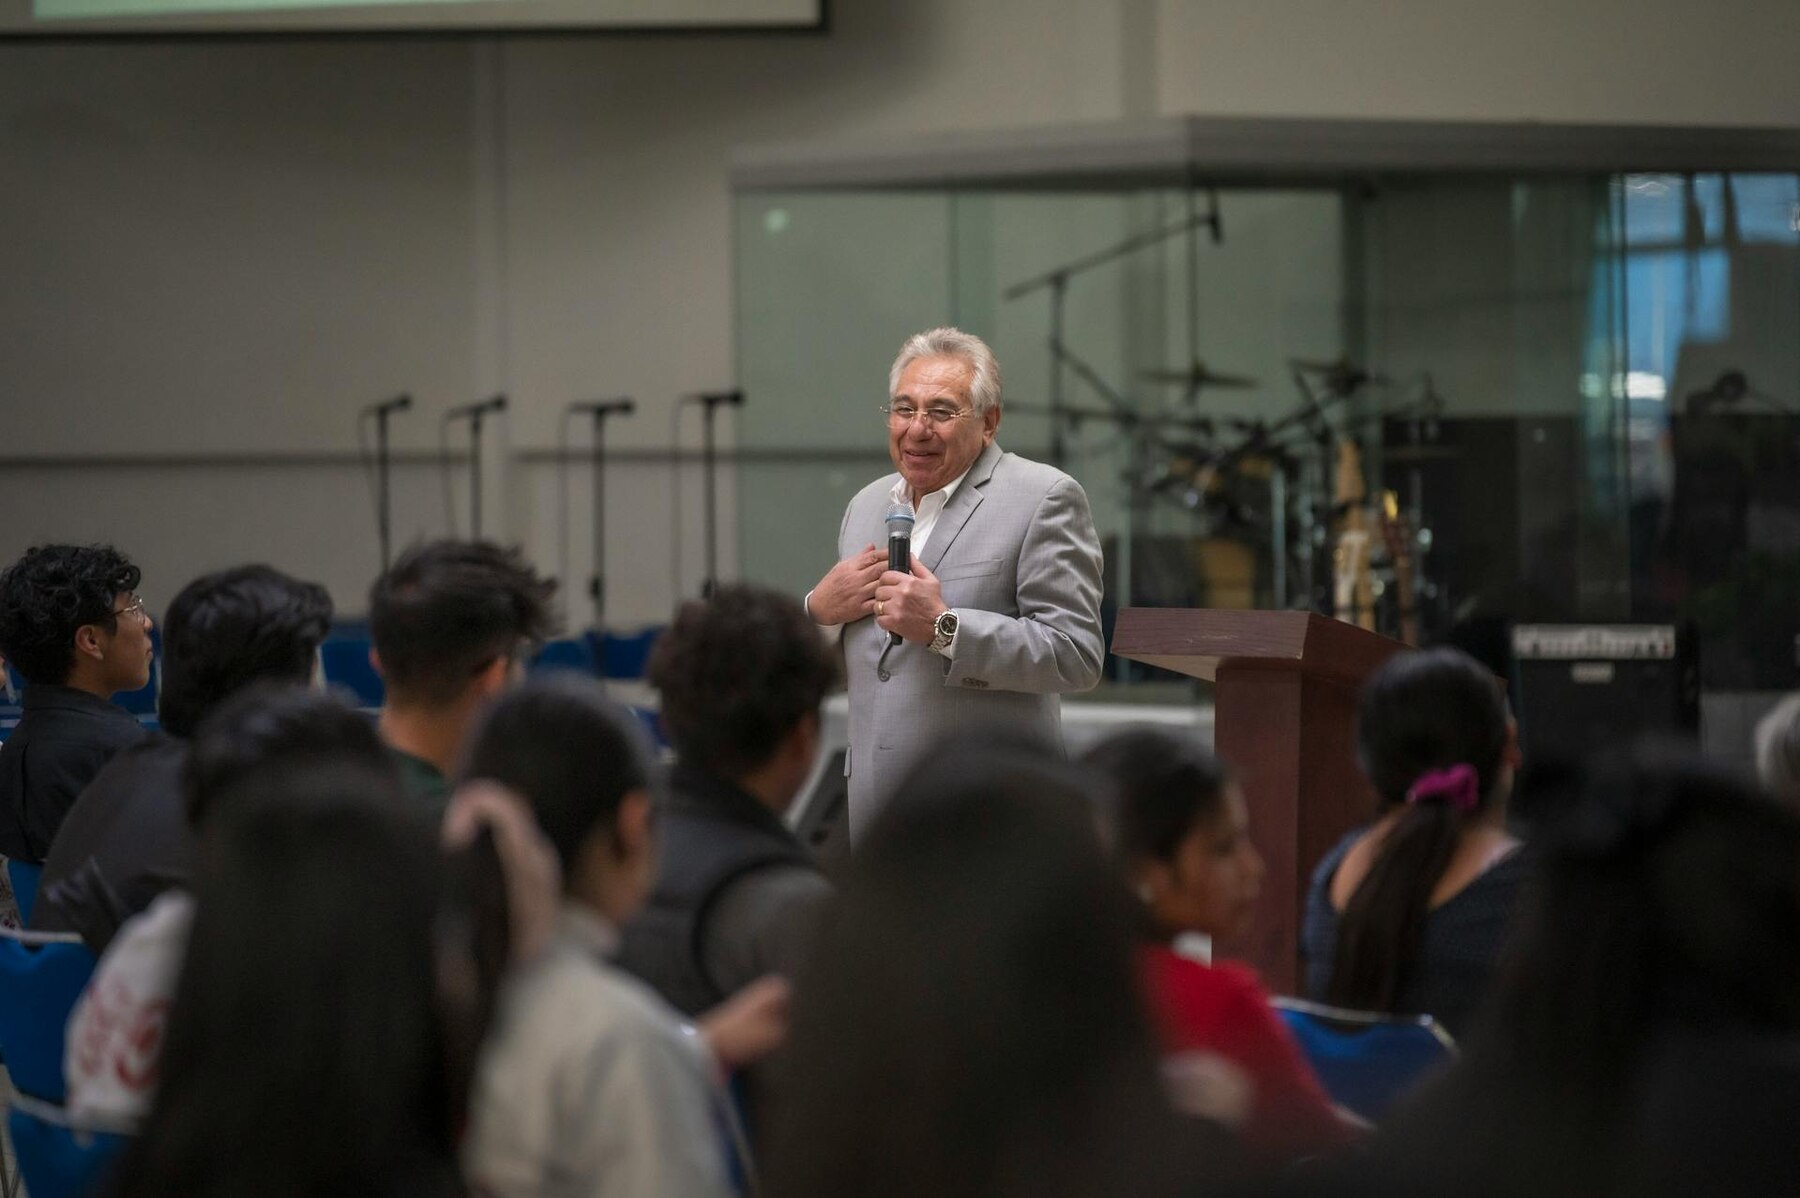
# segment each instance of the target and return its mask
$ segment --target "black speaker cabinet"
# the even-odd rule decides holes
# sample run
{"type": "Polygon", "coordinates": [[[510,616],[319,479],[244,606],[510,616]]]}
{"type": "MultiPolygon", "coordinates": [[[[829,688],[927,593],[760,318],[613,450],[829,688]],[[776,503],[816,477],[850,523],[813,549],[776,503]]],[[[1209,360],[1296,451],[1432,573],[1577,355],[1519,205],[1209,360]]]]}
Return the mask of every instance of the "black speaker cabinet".
{"type": "Polygon", "coordinates": [[[1592,752],[1648,733],[1697,738],[1699,723],[1699,678],[1694,635],[1683,625],[1572,625],[1520,624],[1513,629],[1513,703],[1527,765],[1577,760],[1592,752]]]}

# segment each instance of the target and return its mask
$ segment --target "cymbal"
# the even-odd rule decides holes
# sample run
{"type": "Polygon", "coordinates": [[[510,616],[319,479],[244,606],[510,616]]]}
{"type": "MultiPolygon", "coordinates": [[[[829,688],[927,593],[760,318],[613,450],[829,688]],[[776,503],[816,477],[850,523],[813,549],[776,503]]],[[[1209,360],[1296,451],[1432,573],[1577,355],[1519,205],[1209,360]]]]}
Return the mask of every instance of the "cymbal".
{"type": "Polygon", "coordinates": [[[1139,376],[1147,381],[1186,386],[1196,390],[1205,387],[1244,389],[1256,387],[1259,383],[1254,377],[1243,375],[1214,372],[1201,362],[1195,362],[1189,366],[1177,369],[1160,368],[1141,371],[1139,376]]]}

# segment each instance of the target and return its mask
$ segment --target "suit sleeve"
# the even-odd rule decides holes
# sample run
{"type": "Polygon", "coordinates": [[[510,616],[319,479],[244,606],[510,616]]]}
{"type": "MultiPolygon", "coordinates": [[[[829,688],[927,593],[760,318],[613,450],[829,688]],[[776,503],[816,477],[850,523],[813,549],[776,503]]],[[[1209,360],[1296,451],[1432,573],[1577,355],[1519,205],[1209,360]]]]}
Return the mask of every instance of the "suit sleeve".
{"type": "Polygon", "coordinates": [[[946,685],[961,686],[966,678],[979,680],[991,688],[1032,693],[1063,693],[1090,690],[1100,679],[1104,648],[1100,611],[1102,556],[1086,494],[1074,480],[1064,476],[1045,495],[1028,525],[1017,564],[1017,617],[990,611],[956,608],[959,621],[954,658],[947,663],[946,685]]]}

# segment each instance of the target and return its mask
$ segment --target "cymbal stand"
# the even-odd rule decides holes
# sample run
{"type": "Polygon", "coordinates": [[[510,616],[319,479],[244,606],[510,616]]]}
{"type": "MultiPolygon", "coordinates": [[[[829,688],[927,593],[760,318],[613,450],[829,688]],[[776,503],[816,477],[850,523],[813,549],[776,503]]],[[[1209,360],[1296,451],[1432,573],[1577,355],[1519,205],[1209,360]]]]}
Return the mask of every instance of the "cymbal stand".
{"type": "Polygon", "coordinates": [[[1203,215],[1192,215],[1167,227],[1130,237],[1100,250],[1071,260],[1047,272],[1023,280],[1002,291],[1002,299],[1015,300],[1042,288],[1050,291],[1050,326],[1048,340],[1050,367],[1047,396],[1051,412],[1050,463],[1062,469],[1066,463],[1065,419],[1063,413],[1063,369],[1071,356],[1066,348],[1065,324],[1068,283],[1074,277],[1168,240],[1192,228],[1217,223],[1216,204],[1214,212],[1203,215]]]}

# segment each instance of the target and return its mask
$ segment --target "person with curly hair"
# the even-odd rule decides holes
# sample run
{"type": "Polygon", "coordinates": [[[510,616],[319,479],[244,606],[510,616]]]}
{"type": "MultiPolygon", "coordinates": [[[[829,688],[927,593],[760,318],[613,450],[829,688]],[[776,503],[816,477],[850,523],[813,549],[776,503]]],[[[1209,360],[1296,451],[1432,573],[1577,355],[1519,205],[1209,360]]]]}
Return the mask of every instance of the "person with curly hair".
{"type": "Polygon", "coordinates": [[[291,577],[265,564],[251,564],[204,575],[183,587],[165,613],[159,734],[132,745],[115,756],[77,797],[49,849],[30,926],[45,931],[76,931],[96,953],[104,952],[123,922],[149,907],[164,890],[188,884],[195,842],[183,810],[183,782],[195,730],[208,713],[229,697],[259,680],[304,685],[314,676],[318,648],[329,630],[333,606],[323,586],[291,577]]]}
{"type": "MultiPolygon", "coordinates": [[[[652,894],[640,915],[625,930],[620,963],[649,982],[676,1008],[694,1017],[767,974],[792,978],[803,961],[834,890],[782,818],[813,769],[820,742],[820,704],[838,677],[833,654],[797,600],[759,586],[735,585],[683,606],[652,652],[647,676],[660,693],[662,725],[679,753],[667,800],[658,813],[662,850],[652,894]]],[[[748,1074],[746,1095],[752,1122],[761,1122],[768,1103],[766,1069],[748,1074]]]]}
{"type": "Polygon", "coordinates": [[[150,637],[152,622],[135,590],[142,575],[137,565],[111,546],[42,545],[31,548],[0,575],[0,653],[25,680],[22,719],[0,749],[0,855],[36,865],[44,860],[56,832],[78,794],[116,752],[146,735],[132,715],[110,701],[115,694],[142,688],[149,680],[154,651],[150,637]]]}

